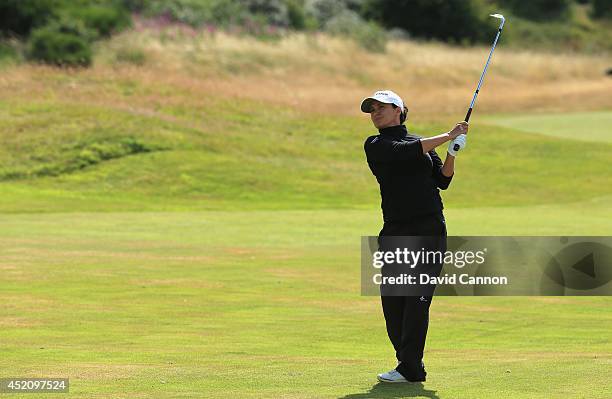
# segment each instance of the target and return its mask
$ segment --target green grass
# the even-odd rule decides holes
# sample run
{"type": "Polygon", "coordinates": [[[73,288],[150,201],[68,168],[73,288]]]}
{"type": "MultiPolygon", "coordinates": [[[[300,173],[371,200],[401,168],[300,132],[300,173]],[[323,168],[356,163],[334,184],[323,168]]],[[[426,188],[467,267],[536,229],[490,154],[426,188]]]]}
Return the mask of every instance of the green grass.
{"type": "Polygon", "coordinates": [[[489,116],[483,119],[489,123],[500,126],[521,131],[527,133],[535,133],[565,139],[592,142],[599,142],[612,143],[612,112],[608,111],[602,111],[600,112],[586,112],[546,114],[509,115],[489,116]]]}
{"type": "MultiPolygon", "coordinates": [[[[378,202],[378,189],[365,161],[362,145],[365,138],[374,132],[366,118],[334,117],[311,114],[303,115],[294,110],[278,106],[261,107],[257,102],[243,100],[230,104],[210,97],[203,109],[182,105],[166,105],[145,114],[111,104],[97,105],[50,101],[30,102],[3,101],[0,110],[0,195],[0,212],[158,210],[281,209],[362,208],[378,202]]],[[[445,197],[455,207],[514,206],[576,202],[612,194],[612,175],[600,172],[612,168],[612,143],[601,142],[561,141],[555,138],[536,135],[550,121],[533,119],[509,123],[502,119],[492,119],[491,125],[479,124],[471,128],[469,147],[458,159],[456,178],[445,197]]],[[[590,113],[571,116],[574,126],[590,126],[607,134],[605,114],[594,122],[590,113]]],[[[409,129],[425,137],[448,130],[448,126],[441,124],[408,123],[409,129]]],[[[162,93],[166,88],[144,89],[134,84],[137,95],[162,93]]]]}
{"type": "MultiPolygon", "coordinates": [[[[376,211],[289,211],[129,213],[91,213],[21,214],[0,216],[0,239],[2,355],[0,366],[6,376],[70,376],[71,397],[155,397],[344,398],[430,397],[433,391],[440,398],[534,397],[561,398],[579,397],[608,398],[612,392],[605,382],[609,377],[612,346],[609,336],[610,300],[604,297],[484,298],[439,297],[432,303],[430,331],[425,357],[430,376],[424,385],[391,387],[375,383],[375,374],[393,366],[393,353],[387,340],[378,297],[359,297],[359,235],[374,234],[380,226],[376,211]]],[[[457,234],[480,233],[486,209],[448,211],[449,227],[457,234]]],[[[551,229],[542,233],[577,231],[560,224],[551,228],[550,220],[537,209],[528,209],[498,233],[519,234],[528,222],[541,222],[551,229]]],[[[609,212],[609,200],[598,205],[609,212]]]]}
{"type": "MultiPolygon", "coordinates": [[[[477,298],[443,297],[434,299],[425,360],[430,374],[425,385],[392,387],[376,384],[375,375],[392,367],[394,357],[385,332],[379,297],[360,297],[360,236],[377,234],[381,226],[378,187],[365,162],[362,143],[373,131],[366,116],[332,116],[248,100],[222,99],[205,89],[164,83],[142,71],[108,75],[105,69],[93,73],[38,70],[22,75],[14,71],[13,97],[0,94],[0,368],[3,376],[71,377],[71,397],[346,398],[426,397],[431,398],[609,398],[612,354],[610,299],[606,297],[477,298]]],[[[612,230],[612,145],[600,131],[609,132],[608,113],[595,120],[592,114],[565,114],[561,125],[541,114],[507,122],[497,115],[472,124],[468,148],[458,157],[456,177],[444,195],[449,235],[609,235],[612,230]],[[592,141],[565,136],[573,125],[592,141]]],[[[450,129],[442,119],[435,122],[408,122],[409,129],[426,136],[450,129]]]]}

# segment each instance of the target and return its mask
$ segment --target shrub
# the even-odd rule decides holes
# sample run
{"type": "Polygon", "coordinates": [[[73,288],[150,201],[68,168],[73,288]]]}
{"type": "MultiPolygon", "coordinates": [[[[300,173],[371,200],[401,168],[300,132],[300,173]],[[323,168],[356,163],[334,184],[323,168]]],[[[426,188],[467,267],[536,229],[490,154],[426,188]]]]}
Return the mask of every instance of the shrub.
{"type": "Polygon", "coordinates": [[[325,24],[324,28],[328,33],[335,34],[350,35],[362,25],[366,22],[356,13],[352,11],[345,9],[338,14],[329,19],[325,24]]]}
{"type": "Polygon", "coordinates": [[[612,18],[612,2],[609,0],[592,0],[592,16],[595,18],[612,18]]]}
{"type": "Polygon", "coordinates": [[[99,5],[93,4],[89,6],[81,6],[77,4],[75,7],[66,8],[63,12],[71,19],[81,20],[88,29],[96,33],[96,38],[104,37],[108,37],[114,32],[130,26],[131,22],[131,18],[128,10],[122,7],[108,3],[105,5],[99,5]]]}
{"type": "Polygon", "coordinates": [[[43,25],[54,16],[54,0],[2,0],[0,3],[0,31],[4,34],[15,34],[21,36],[25,36],[29,35],[30,31],[35,28],[43,25]]]}
{"type": "Polygon", "coordinates": [[[355,39],[361,46],[367,50],[374,52],[382,53],[386,51],[387,35],[386,31],[374,22],[370,21],[360,26],[361,27],[353,33],[355,39]]]}
{"type": "Polygon", "coordinates": [[[256,20],[265,25],[271,25],[284,27],[305,25],[303,19],[303,10],[298,0],[245,0],[241,1],[229,0],[151,0],[145,9],[145,14],[156,16],[163,15],[177,21],[186,23],[195,27],[211,24],[224,26],[241,25],[246,21],[256,20]]]}
{"type": "Polygon", "coordinates": [[[569,16],[570,12],[571,0],[531,0],[527,1],[521,0],[498,0],[499,5],[507,8],[515,15],[536,21],[545,21],[557,19],[563,19],[569,16]]]}
{"type": "Polygon", "coordinates": [[[319,27],[324,27],[329,20],[347,10],[346,4],[342,1],[334,0],[306,0],[305,6],[305,12],[314,19],[319,27]]]}
{"type": "Polygon", "coordinates": [[[124,6],[126,8],[131,11],[136,12],[141,12],[148,8],[150,5],[151,1],[149,0],[121,0],[121,2],[124,6]]]}
{"type": "Polygon", "coordinates": [[[373,19],[387,28],[402,28],[414,36],[439,39],[447,41],[460,42],[490,41],[490,31],[497,26],[486,17],[487,13],[483,4],[480,0],[405,0],[400,2],[393,0],[364,0],[362,13],[369,19],[373,19]]]}
{"type": "Polygon", "coordinates": [[[205,1],[193,0],[151,0],[145,12],[147,15],[156,16],[163,15],[177,21],[186,23],[192,26],[197,27],[202,26],[208,23],[213,23],[216,25],[226,26],[240,22],[245,13],[245,7],[243,3],[231,0],[209,0],[205,1]]]}
{"type": "Polygon", "coordinates": [[[353,38],[359,45],[368,50],[375,52],[384,52],[386,48],[387,36],[385,31],[373,22],[365,22],[356,12],[346,9],[345,10],[328,20],[325,26],[325,30],[331,34],[342,35],[353,38]]]}
{"type": "Polygon", "coordinates": [[[307,26],[307,18],[302,5],[297,2],[297,0],[287,0],[287,7],[289,27],[298,30],[304,30],[307,26]]]}
{"type": "Polygon", "coordinates": [[[282,0],[244,0],[243,2],[248,13],[255,16],[260,16],[264,18],[267,24],[286,27],[290,25],[288,6],[286,2],[282,0]]]}
{"type": "Polygon", "coordinates": [[[19,53],[17,49],[16,43],[9,41],[0,41],[0,65],[17,61],[19,58],[19,53]]]}
{"type": "Polygon", "coordinates": [[[68,22],[64,21],[62,22],[56,22],[34,30],[29,38],[27,49],[27,56],[29,59],[62,66],[87,66],[91,64],[92,56],[90,45],[91,32],[87,31],[82,24],[77,21],[68,22]]]}

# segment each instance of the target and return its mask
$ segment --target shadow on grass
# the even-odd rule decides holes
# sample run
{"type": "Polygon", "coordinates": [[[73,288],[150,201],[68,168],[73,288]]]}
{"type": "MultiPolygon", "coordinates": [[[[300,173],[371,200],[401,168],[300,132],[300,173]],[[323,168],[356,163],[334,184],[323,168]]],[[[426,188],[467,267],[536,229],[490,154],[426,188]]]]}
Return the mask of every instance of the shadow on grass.
{"type": "Polygon", "coordinates": [[[427,390],[422,383],[401,383],[397,384],[379,383],[371,387],[369,392],[351,394],[340,397],[337,399],[368,399],[383,398],[387,399],[400,398],[423,397],[434,399],[439,399],[439,397],[434,390],[427,390]]]}

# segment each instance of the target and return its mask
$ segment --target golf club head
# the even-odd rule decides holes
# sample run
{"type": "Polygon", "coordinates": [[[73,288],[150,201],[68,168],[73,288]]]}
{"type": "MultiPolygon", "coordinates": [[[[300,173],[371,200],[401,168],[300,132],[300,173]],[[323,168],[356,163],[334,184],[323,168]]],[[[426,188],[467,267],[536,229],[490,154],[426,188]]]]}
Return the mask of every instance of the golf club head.
{"type": "Polygon", "coordinates": [[[500,28],[500,30],[503,26],[505,22],[505,17],[501,14],[495,13],[497,14],[490,14],[490,16],[499,19],[501,19],[500,28]]]}

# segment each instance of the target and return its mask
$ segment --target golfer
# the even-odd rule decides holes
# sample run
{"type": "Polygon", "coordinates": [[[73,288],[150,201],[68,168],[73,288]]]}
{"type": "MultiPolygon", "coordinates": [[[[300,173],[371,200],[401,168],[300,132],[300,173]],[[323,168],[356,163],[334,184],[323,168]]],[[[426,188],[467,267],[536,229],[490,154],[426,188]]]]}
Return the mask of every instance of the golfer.
{"type": "MultiPolygon", "coordinates": [[[[361,111],[370,114],[373,124],[378,130],[379,134],[367,138],[364,145],[367,162],[380,187],[384,225],[379,234],[379,246],[383,247],[383,240],[396,236],[429,236],[439,240],[434,245],[438,248],[446,249],[446,227],[439,189],[447,189],[454,175],[454,162],[458,152],[454,148],[462,149],[466,147],[467,122],[460,122],[450,131],[433,137],[423,138],[409,133],[404,125],[408,111],[400,97],[391,90],[380,90],[361,102],[361,111]],[[450,141],[444,164],[433,149],[450,141]]],[[[385,295],[381,286],[381,300],[388,336],[394,348],[398,364],[395,369],[378,375],[378,380],[384,382],[414,382],[425,381],[426,373],[422,360],[429,320],[429,309],[433,295],[434,286],[425,295],[385,295]]],[[[427,265],[431,274],[439,275],[443,264],[427,265]]]]}

